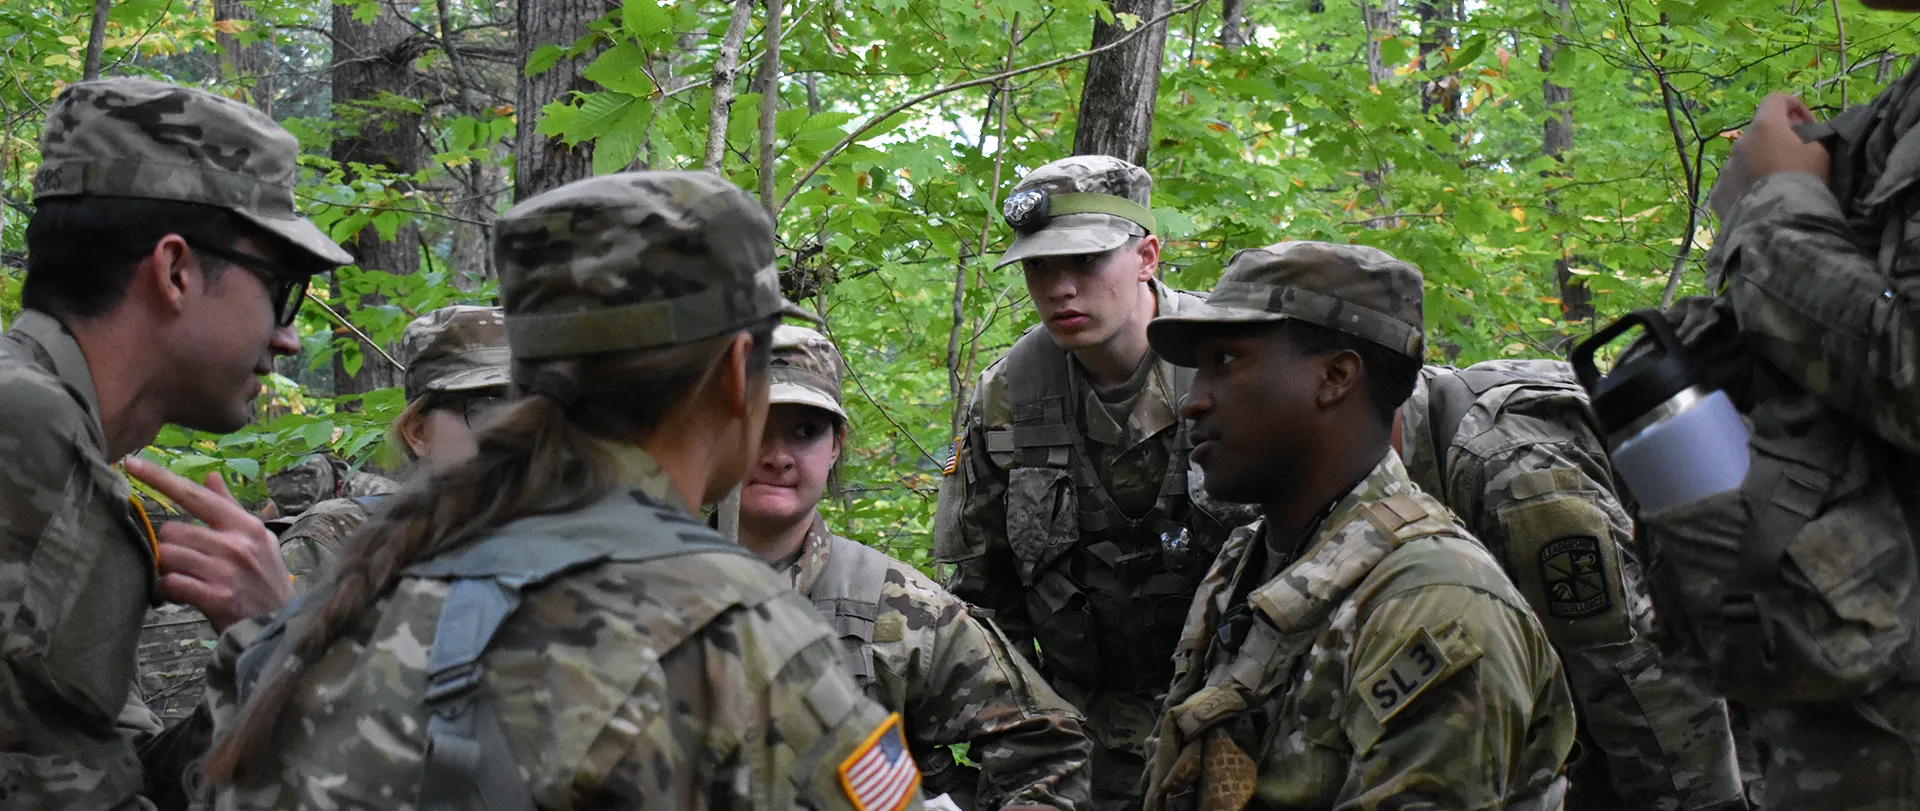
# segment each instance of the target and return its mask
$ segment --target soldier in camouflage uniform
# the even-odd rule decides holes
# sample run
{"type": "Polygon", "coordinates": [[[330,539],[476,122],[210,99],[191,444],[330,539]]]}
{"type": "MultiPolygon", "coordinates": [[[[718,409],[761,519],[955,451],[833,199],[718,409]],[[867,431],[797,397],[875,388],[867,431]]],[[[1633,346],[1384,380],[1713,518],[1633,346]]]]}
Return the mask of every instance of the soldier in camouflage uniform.
{"type": "MultiPolygon", "coordinates": [[[[387,494],[397,489],[397,484],[390,479],[365,470],[352,470],[345,461],[325,451],[304,456],[298,463],[268,477],[266,483],[276,518],[284,522],[312,508],[321,501],[339,498],[359,498],[387,494]]],[[[283,522],[277,529],[285,529],[283,522]]]]}
{"type": "Polygon", "coordinates": [[[755,454],[767,408],[770,337],[781,314],[802,314],[779,295],[771,221],[751,197],[714,174],[640,172],[595,177],[538,195],[513,207],[497,222],[495,247],[518,399],[494,420],[478,453],[390,496],[330,577],[274,625],[229,633],[209,685],[219,698],[222,735],[205,764],[222,809],[344,807],[379,809],[509,807],[916,809],[919,778],[897,717],[861,695],[831,629],[783,577],[697,521],[694,511],[728,493],[755,454]],[[234,655],[254,630],[259,642],[234,655]]]}
{"type": "Polygon", "coordinates": [[[1188,461],[1189,443],[1176,411],[1192,373],[1164,362],[1146,346],[1145,322],[1200,302],[1200,296],[1166,288],[1155,277],[1160,249],[1150,205],[1151,179],[1144,170],[1113,157],[1087,156],[1054,161],[1022,179],[1007,199],[1004,214],[1017,235],[1000,264],[1020,263],[1044,327],[1029,330],[1004,357],[982,372],[940,494],[935,531],[935,555],[956,568],[948,587],[959,597],[988,610],[1023,654],[1038,648],[1041,670],[1061,694],[1085,712],[1095,745],[1092,776],[1096,808],[1119,809],[1138,807],[1138,779],[1170,669],[1174,645],[1194,589],[1231,528],[1251,519],[1250,510],[1210,500],[1188,461]]]}
{"type": "Polygon", "coordinates": [[[1374,248],[1293,241],[1237,254],[1205,304],[1153,320],[1148,334],[1161,357],[1199,368],[1182,414],[1193,421],[1194,455],[1215,498],[1262,502],[1265,518],[1233,533],[1196,596],[1176,658],[1176,674],[1148,773],[1147,809],[1241,809],[1560,808],[1566,784],[1560,772],[1574,738],[1573,704],[1556,656],[1528,604],[1487,553],[1444,505],[1415,487],[1389,444],[1394,409],[1409,394],[1424,347],[1420,271],[1374,248]]]}
{"type": "Polygon", "coordinates": [[[1580,707],[1582,756],[1571,775],[1570,811],[1617,809],[1698,809],[1743,807],[1742,785],[1725,703],[1663,662],[1653,637],[1653,610],[1633,546],[1633,520],[1619,498],[1603,440],[1569,364],[1555,360],[1488,361],[1465,369],[1425,366],[1411,396],[1396,414],[1395,448],[1415,483],[1450,507],[1497,559],[1531,604],[1563,662],[1580,707]]]}
{"type": "Polygon", "coordinates": [[[276,609],[287,597],[287,576],[272,551],[272,535],[216,484],[206,489],[129,458],[124,466],[205,523],[171,521],[154,532],[115,463],[151,441],[166,422],[220,433],[244,426],[273,358],[300,348],[291,325],[310,277],[350,258],[293,208],[297,141],[255,109],[203,92],[145,80],[111,79],[71,84],[50,106],[35,183],[36,209],[28,225],[28,265],[20,315],[0,344],[0,536],[0,623],[6,638],[0,664],[0,805],[25,809],[138,809],[177,789],[181,755],[204,743],[205,724],[181,724],[166,732],[135,692],[136,642],[149,601],[165,599],[191,604],[221,629],[240,617],[276,609]]]}
{"type": "MultiPolygon", "coordinates": [[[[429,313],[411,322],[403,333],[397,358],[407,368],[403,387],[409,403],[388,434],[391,443],[399,447],[411,465],[449,466],[470,458],[476,450],[475,431],[506,403],[510,381],[504,320],[501,308],[456,304],[429,313]]],[[[345,541],[367,520],[370,511],[392,487],[380,493],[358,493],[322,501],[292,519],[280,536],[280,552],[301,591],[313,577],[331,568],[345,541]]]]}
{"type": "Polygon", "coordinates": [[[855,675],[870,697],[903,716],[909,743],[924,771],[928,795],[947,794],[965,809],[1037,808],[1086,809],[1090,803],[1087,763],[1090,749],[1080,712],[1064,702],[988,620],[909,565],[829,531],[816,508],[845,439],[849,419],[840,401],[843,366],[840,354],[824,335],[802,327],[782,326],[775,331],[769,414],[757,464],[750,468],[741,495],[740,541],[785,574],[834,626],[849,651],[855,675]],[[966,757],[978,767],[959,765],[946,747],[966,743],[966,757]]]}
{"type": "MultiPolygon", "coordinates": [[[[1869,103],[1822,123],[1790,95],[1769,96],[1739,140],[1710,197],[1723,222],[1708,259],[1709,286],[1721,294],[1679,301],[1668,315],[1708,386],[1724,390],[1751,426],[1751,466],[1741,488],[1640,517],[1655,556],[1653,589],[1660,614],[1684,652],[1702,661],[1714,685],[1749,708],[1755,736],[1768,755],[1761,804],[1777,809],[1909,809],[1920,807],[1920,487],[1920,352],[1920,255],[1913,243],[1920,226],[1920,68],[1914,69],[1869,103]]],[[[1920,3],[1892,2],[1884,5],[1916,12],[1920,3]]]]}

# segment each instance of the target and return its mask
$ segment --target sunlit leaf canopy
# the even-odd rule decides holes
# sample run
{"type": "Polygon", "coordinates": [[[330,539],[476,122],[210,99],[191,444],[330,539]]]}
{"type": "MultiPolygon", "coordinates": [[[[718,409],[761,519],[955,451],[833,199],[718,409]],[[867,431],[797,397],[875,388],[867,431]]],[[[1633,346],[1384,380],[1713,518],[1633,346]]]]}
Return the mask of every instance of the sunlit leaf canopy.
{"type": "MultiPolygon", "coordinates": [[[[1105,2],[1014,0],[793,0],[785,5],[777,89],[756,78],[766,51],[761,3],[635,0],[619,4],[560,44],[521,49],[522,13],[545,17],[581,0],[462,1],[129,0],[112,3],[102,35],[101,72],[168,79],[259,102],[304,142],[302,204],[336,240],[390,246],[365,255],[412,257],[346,268],[312,294],[389,348],[411,317],[453,302],[491,303],[496,291],[485,249],[491,221],[512,203],[515,156],[547,136],[590,147],[592,171],[701,167],[708,143],[713,71],[736,8],[747,12],[721,160],[724,173],[750,191],[771,159],[785,288],[823,312],[851,367],[844,392],[854,425],[829,517],[847,534],[924,564],[934,497],[956,405],[977,374],[1035,320],[1018,269],[991,269],[1009,237],[996,205],[1021,174],[1072,151],[1086,62],[1073,59],[946,93],[943,89],[1085,52],[1096,19],[1116,19],[1105,2]],[[516,84],[554,71],[580,71],[573,94],[537,109],[517,109],[516,84]],[[342,159],[342,141],[374,133],[412,145],[404,161],[342,159]],[[407,79],[398,89],[355,87],[354,67],[383,58],[407,79]],[[758,150],[760,109],[767,91],[778,92],[771,156],[758,150]]],[[[1610,316],[1699,290],[1715,223],[1703,200],[1733,139],[1766,92],[1796,92],[1823,115],[1866,100],[1912,65],[1915,17],[1831,2],[1768,0],[1374,3],[1249,0],[1237,48],[1222,44],[1222,5],[1208,2],[1170,17],[1149,156],[1169,284],[1205,290],[1235,250],[1295,238],[1378,245],[1425,270],[1432,362],[1555,355],[1610,316]]],[[[302,354],[280,361],[254,426],[223,438],[166,430],[151,451],[185,473],[222,472],[246,499],[261,499],[263,476],[316,449],[331,449],[359,465],[378,464],[385,426],[405,403],[391,385],[365,392],[353,374],[386,362],[312,303],[301,314],[302,354]]],[[[1,5],[0,194],[4,196],[0,321],[16,317],[39,132],[48,100],[83,74],[93,3],[16,0],[1,5]]],[[[1156,24],[1129,13],[1121,26],[1156,24]]]]}

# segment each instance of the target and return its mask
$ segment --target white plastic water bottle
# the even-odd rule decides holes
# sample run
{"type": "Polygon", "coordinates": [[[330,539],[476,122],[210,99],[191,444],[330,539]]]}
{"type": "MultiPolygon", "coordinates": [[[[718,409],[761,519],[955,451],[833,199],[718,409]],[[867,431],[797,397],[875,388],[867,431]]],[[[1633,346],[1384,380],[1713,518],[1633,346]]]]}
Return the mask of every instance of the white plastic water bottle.
{"type": "Polygon", "coordinates": [[[1589,392],[1594,412],[1607,436],[1615,470],[1637,501],[1643,513],[1649,515],[1740,487],[1750,466],[1749,430],[1726,393],[1701,386],[1685,350],[1663,315],[1653,310],[1639,310],[1620,319],[1574,348],[1572,363],[1583,385],[1589,392]],[[1601,377],[1593,364],[1593,352],[1636,325],[1644,327],[1661,351],[1643,355],[1601,377]]]}

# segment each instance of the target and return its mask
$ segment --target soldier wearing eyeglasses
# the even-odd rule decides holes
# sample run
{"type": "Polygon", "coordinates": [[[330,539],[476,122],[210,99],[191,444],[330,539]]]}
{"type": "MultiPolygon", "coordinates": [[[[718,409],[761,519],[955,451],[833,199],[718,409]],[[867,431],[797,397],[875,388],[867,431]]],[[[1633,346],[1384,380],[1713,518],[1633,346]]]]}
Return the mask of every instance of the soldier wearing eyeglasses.
{"type": "Polygon", "coordinates": [[[210,734],[204,711],[166,731],[135,691],[136,641],[150,601],[191,604],[219,631],[241,619],[279,609],[291,592],[270,532],[228,494],[216,475],[197,485],[130,456],[168,425],[225,433],[246,425],[275,358],[301,348],[291,325],[311,277],[352,259],[294,208],[298,141],[258,110],[212,94],[153,81],[117,78],[71,84],[49,107],[26,237],[28,252],[21,313],[0,342],[0,571],[0,802],[8,808],[143,809],[175,800],[183,770],[210,734]],[[153,486],[200,522],[170,521],[154,532],[116,463],[153,486]]]}
{"type": "MultiPolygon", "coordinates": [[[[477,450],[477,433],[507,400],[509,381],[509,355],[502,312],[498,307],[455,305],[431,312],[409,324],[403,334],[398,359],[406,368],[404,385],[409,404],[389,430],[389,443],[414,471],[441,469],[472,457],[477,450]]],[[[382,495],[340,497],[320,502],[296,518],[280,539],[280,552],[302,590],[311,578],[331,568],[344,543],[363,524],[382,495]]]]}

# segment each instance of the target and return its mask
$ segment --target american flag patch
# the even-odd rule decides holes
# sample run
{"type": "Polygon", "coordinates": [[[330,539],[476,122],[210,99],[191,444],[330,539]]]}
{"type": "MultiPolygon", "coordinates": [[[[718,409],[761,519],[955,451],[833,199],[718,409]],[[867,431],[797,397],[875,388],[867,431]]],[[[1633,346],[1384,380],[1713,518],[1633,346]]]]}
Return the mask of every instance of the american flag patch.
{"type": "Polygon", "coordinates": [[[860,811],[897,811],[907,805],[920,785],[921,776],[904,742],[900,715],[893,712],[839,768],[840,781],[854,807],[860,811]]]}
{"type": "Polygon", "coordinates": [[[953,475],[957,470],[960,452],[964,437],[960,437],[948,446],[946,458],[942,463],[942,469],[943,475],[953,475]]]}

